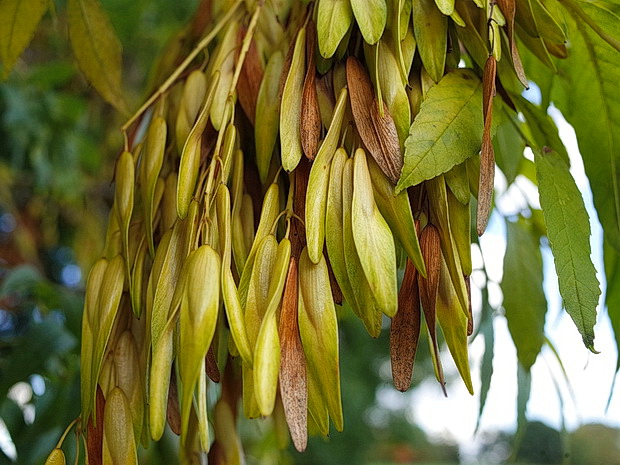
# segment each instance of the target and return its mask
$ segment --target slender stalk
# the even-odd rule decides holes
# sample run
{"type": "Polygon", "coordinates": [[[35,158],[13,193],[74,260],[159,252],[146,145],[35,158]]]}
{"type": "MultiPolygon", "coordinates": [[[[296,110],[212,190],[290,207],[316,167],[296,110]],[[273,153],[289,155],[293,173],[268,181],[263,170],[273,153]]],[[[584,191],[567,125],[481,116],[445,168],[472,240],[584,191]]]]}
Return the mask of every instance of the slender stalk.
{"type": "Polygon", "coordinates": [[[80,418],[81,417],[77,417],[68,425],[60,439],[57,444],[56,448],[61,448],[62,445],[67,435],[70,431],[73,426],[77,423],[80,418]]]}
{"type": "MultiPolygon", "coordinates": [[[[216,160],[221,149],[223,138],[229,121],[234,118],[234,94],[241,70],[251,43],[262,7],[262,2],[258,3],[249,23],[248,28],[244,37],[232,79],[229,91],[225,114],[215,147],[212,170],[210,169],[205,190],[206,196],[206,204],[209,209],[213,193],[213,185],[216,168],[216,160]]],[[[226,164],[226,160],[221,160],[222,164],[226,164]]]]}
{"type": "Polygon", "coordinates": [[[209,34],[202,39],[185,59],[159,88],[155,92],[121,128],[125,138],[127,129],[135,122],[137,118],[141,115],[159,98],[166,92],[201,51],[207,47],[225,25],[229,23],[230,19],[236,14],[238,7],[242,4],[242,0],[238,0],[213,28],[209,34]]]}

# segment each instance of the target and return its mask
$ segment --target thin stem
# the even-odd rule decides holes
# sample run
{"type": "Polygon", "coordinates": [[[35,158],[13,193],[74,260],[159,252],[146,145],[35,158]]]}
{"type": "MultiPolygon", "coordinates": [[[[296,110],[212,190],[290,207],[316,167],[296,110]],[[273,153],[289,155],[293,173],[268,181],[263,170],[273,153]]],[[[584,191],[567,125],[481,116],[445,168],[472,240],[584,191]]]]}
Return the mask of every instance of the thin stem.
{"type": "Polygon", "coordinates": [[[243,1],[238,0],[214,27],[208,35],[204,37],[186,58],[157,90],[140,108],[122,127],[121,131],[125,134],[127,130],[136,120],[142,114],[160,97],[166,92],[201,51],[205,49],[216,36],[219,32],[230,21],[243,1]]]}
{"type": "Polygon", "coordinates": [[[214,152],[215,155],[212,161],[213,169],[210,171],[205,190],[207,208],[209,208],[211,202],[213,185],[215,173],[215,164],[221,149],[224,135],[229,122],[234,120],[234,94],[239,77],[256,28],[257,23],[263,3],[259,3],[256,8],[252,16],[242,43],[242,46],[237,61],[229,90],[227,102],[225,109],[225,113],[218,136],[214,152]]]}
{"type": "Polygon", "coordinates": [[[60,439],[57,444],[56,448],[61,448],[62,445],[67,435],[70,431],[73,426],[77,423],[80,418],[81,417],[77,417],[68,425],[60,439]]]}

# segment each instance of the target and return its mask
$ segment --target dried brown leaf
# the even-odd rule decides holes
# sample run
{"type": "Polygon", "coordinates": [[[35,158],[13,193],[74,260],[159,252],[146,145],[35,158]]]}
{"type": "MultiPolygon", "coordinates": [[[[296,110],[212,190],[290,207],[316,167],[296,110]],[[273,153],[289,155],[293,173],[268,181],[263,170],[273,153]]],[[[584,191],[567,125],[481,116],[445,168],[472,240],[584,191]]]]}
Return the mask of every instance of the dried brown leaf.
{"type": "Polygon", "coordinates": [[[205,359],[205,368],[207,376],[215,383],[219,383],[221,378],[220,372],[217,363],[217,361],[213,347],[213,342],[211,346],[210,346],[205,359]]]}
{"type": "Polygon", "coordinates": [[[468,298],[468,311],[469,313],[467,327],[467,336],[471,336],[473,333],[473,316],[471,298],[471,287],[470,276],[466,275],[464,277],[468,298]]]}
{"type": "Polygon", "coordinates": [[[395,185],[398,181],[403,162],[398,135],[394,121],[389,112],[385,103],[380,102],[383,107],[382,115],[375,96],[371,81],[363,65],[354,57],[348,57],[346,65],[347,82],[354,120],[359,134],[364,144],[384,173],[395,185]]]}
{"type": "Polygon", "coordinates": [[[87,450],[88,463],[91,465],[102,465],[103,461],[103,426],[105,403],[105,399],[101,387],[97,385],[96,398],[96,408],[95,412],[96,422],[96,426],[93,422],[93,416],[90,417],[87,426],[86,446],[87,450]]]}
{"type": "Polygon", "coordinates": [[[327,263],[329,276],[332,295],[335,304],[342,305],[344,298],[342,291],[338,283],[333,270],[327,253],[325,251],[324,255],[327,263]]]}
{"type": "MultiPolygon", "coordinates": [[[[263,76],[263,71],[258,50],[254,39],[252,39],[242,66],[237,85],[237,91],[239,102],[244,112],[254,126],[257,99],[260,86],[263,76]]],[[[241,44],[247,32],[246,28],[240,28],[238,35],[238,42],[237,57],[241,49],[241,44]]]]}
{"type": "Polygon", "coordinates": [[[529,88],[528,80],[525,74],[521,60],[516,43],[516,39],[515,35],[514,26],[516,10],[516,0],[498,0],[497,3],[506,20],[506,28],[509,41],[511,56],[513,62],[513,66],[519,80],[525,88],[529,88]]]}
{"type": "Polygon", "coordinates": [[[297,262],[295,258],[291,257],[281,305],[279,333],[281,341],[281,360],[279,378],[281,395],[286,419],[293,442],[297,450],[301,452],[306,449],[307,441],[307,385],[305,357],[299,332],[298,313],[298,291],[297,262]]]}
{"type": "Polygon", "coordinates": [[[403,392],[409,389],[411,382],[415,357],[419,340],[421,319],[419,296],[419,290],[417,280],[417,271],[412,262],[408,258],[398,298],[398,310],[392,321],[390,331],[390,352],[393,380],[395,388],[403,392]]]}
{"type": "Polygon", "coordinates": [[[321,128],[321,119],[316,84],[315,50],[316,44],[316,30],[311,23],[307,29],[306,38],[307,71],[304,81],[301,114],[300,127],[301,143],[304,154],[309,160],[314,160],[319,147],[321,128]]]}
{"type": "Polygon", "coordinates": [[[371,108],[371,118],[381,149],[382,156],[381,160],[375,159],[383,171],[393,184],[397,184],[400,177],[403,164],[403,158],[401,154],[398,134],[395,123],[386,105],[383,101],[379,103],[376,98],[371,108]],[[379,109],[379,104],[383,105],[383,115],[379,109]]]}
{"type": "Polygon", "coordinates": [[[495,81],[497,64],[495,59],[491,54],[486,61],[483,76],[483,107],[484,127],[482,141],[480,168],[479,186],[477,210],[477,232],[480,237],[483,234],[486,228],[491,207],[494,183],[495,162],[494,153],[491,137],[491,131],[493,107],[493,99],[496,90],[495,81]]]}
{"type": "Polygon", "coordinates": [[[181,422],[179,402],[177,380],[173,370],[170,381],[168,394],[167,411],[167,422],[172,432],[178,436],[181,434],[181,422]]]}
{"type": "Polygon", "coordinates": [[[420,244],[423,257],[426,265],[427,275],[426,279],[418,274],[418,283],[422,306],[425,318],[432,342],[432,349],[436,358],[436,364],[437,376],[445,395],[445,382],[442,368],[439,356],[439,351],[437,339],[436,318],[436,305],[441,267],[441,249],[439,231],[435,226],[429,223],[422,231],[420,237],[420,244]]]}

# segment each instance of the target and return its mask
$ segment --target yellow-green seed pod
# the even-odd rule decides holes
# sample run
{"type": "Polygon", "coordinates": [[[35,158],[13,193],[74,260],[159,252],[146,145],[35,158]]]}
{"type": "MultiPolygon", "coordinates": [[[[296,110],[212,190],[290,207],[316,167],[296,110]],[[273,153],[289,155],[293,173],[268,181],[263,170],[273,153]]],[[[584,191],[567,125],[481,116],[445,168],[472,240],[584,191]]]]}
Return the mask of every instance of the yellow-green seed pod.
{"type": "Polygon", "coordinates": [[[261,182],[266,183],[272,156],[278,134],[279,127],[280,103],[278,97],[280,77],[285,56],[279,51],[270,56],[260,86],[256,104],[255,131],[255,139],[256,161],[261,182]]]}
{"type": "Polygon", "coordinates": [[[332,161],[330,172],[328,193],[326,211],[325,232],[326,245],[330,263],[336,279],[345,299],[357,313],[358,306],[356,300],[347,271],[347,267],[345,259],[343,233],[344,229],[343,220],[343,198],[342,194],[343,174],[344,166],[348,157],[345,149],[339,148],[336,152],[332,161]]]}
{"type": "Polygon", "coordinates": [[[268,189],[264,196],[262,209],[258,227],[253,238],[253,242],[242,272],[239,285],[239,294],[242,306],[245,307],[248,293],[248,288],[256,254],[264,238],[270,234],[280,210],[279,184],[273,183],[268,189]]]}
{"type": "MultiPolygon", "coordinates": [[[[124,266],[124,262],[121,256],[118,255],[109,262],[104,274],[101,289],[98,296],[97,310],[99,318],[95,323],[93,330],[95,341],[93,353],[92,375],[92,380],[98,379],[105,352],[112,330],[121,299],[125,277],[124,266]]],[[[95,399],[95,385],[91,385],[91,399],[95,399]]]]}
{"type": "Polygon", "coordinates": [[[223,120],[226,112],[225,108],[229,94],[235,95],[237,90],[231,88],[236,58],[235,57],[235,49],[237,46],[237,38],[240,22],[236,21],[230,21],[222,36],[217,49],[214,53],[208,67],[207,74],[211,78],[218,74],[220,75],[219,82],[216,89],[210,111],[210,117],[214,129],[219,131],[223,124],[229,122],[223,120]]]}
{"type": "Polygon", "coordinates": [[[135,438],[136,442],[140,440],[144,410],[143,388],[142,383],[142,377],[135,375],[141,372],[140,367],[138,351],[134,337],[130,330],[125,330],[121,335],[116,344],[114,351],[114,363],[116,370],[116,385],[121,388],[126,395],[129,403],[132,415],[135,438]]]}
{"type": "Polygon", "coordinates": [[[442,253],[444,257],[463,313],[468,317],[469,315],[469,306],[467,293],[462,266],[452,230],[449,211],[447,195],[447,187],[443,174],[426,182],[426,186],[430,203],[431,221],[437,228],[439,232],[442,253]]]}
{"type": "Polygon", "coordinates": [[[373,187],[373,192],[377,207],[389,226],[391,231],[398,240],[413,263],[418,271],[424,276],[426,276],[426,272],[414,223],[413,215],[406,190],[402,191],[396,196],[394,186],[376,163],[372,157],[367,157],[368,165],[373,187]]]}
{"type": "Polygon", "coordinates": [[[97,383],[101,388],[104,397],[107,397],[109,393],[112,389],[116,387],[117,383],[116,376],[116,369],[114,363],[114,356],[113,352],[108,352],[106,355],[101,367],[99,378],[97,383]]]}
{"type": "Polygon", "coordinates": [[[153,230],[153,225],[154,211],[156,206],[154,201],[155,197],[155,190],[163,162],[167,135],[167,128],[165,119],[156,115],[150,124],[146,139],[146,143],[142,152],[140,171],[140,178],[144,218],[147,238],[151,255],[154,256],[153,230]]]}
{"type": "Polygon", "coordinates": [[[297,35],[294,50],[289,70],[282,93],[282,99],[280,111],[280,140],[282,167],[289,172],[296,168],[303,153],[301,142],[301,113],[304,77],[305,77],[305,69],[306,29],[302,26],[297,35]]]}
{"type": "Polygon", "coordinates": [[[115,199],[117,220],[120,228],[124,256],[129,268],[130,259],[129,255],[128,234],[134,203],[135,169],[133,157],[130,152],[124,151],[121,155],[116,164],[115,177],[116,186],[115,187],[115,199]]]}
{"type": "Polygon", "coordinates": [[[278,333],[277,312],[281,301],[287,274],[291,251],[291,242],[285,237],[278,246],[273,271],[269,285],[269,302],[262,320],[256,343],[253,368],[255,396],[261,415],[266,416],[270,415],[274,408],[278,383],[278,376],[280,364],[280,341],[278,333]]]}
{"type": "Polygon", "coordinates": [[[176,121],[175,131],[178,150],[182,152],[183,146],[200,110],[207,88],[207,81],[203,72],[199,70],[194,70],[189,75],[184,83],[183,92],[176,121]]]}
{"type": "Polygon", "coordinates": [[[335,53],[338,46],[351,27],[353,19],[353,12],[351,8],[351,4],[349,0],[322,0],[318,3],[317,22],[317,38],[320,55],[325,58],[330,58],[335,53]]]}
{"type": "Polygon", "coordinates": [[[133,205],[135,178],[135,167],[133,157],[129,152],[125,151],[121,155],[116,164],[115,178],[116,180],[116,187],[114,191],[114,201],[116,204],[116,213],[123,237],[124,245],[127,241],[126,237],[129,230],[129,223],[131,220],[131,214],[133,210],[133,205]]]}
{"type": "Polygon", "coordinates": [[[342,432],[343,426],[343,420],[340,385],[337,318],[331,291],[329,275],[326,261],[322,254],[318,263],[314,264],[310,259],[306,248],[301,253],[299,264],[299,329],[306,358],[309,375],[309,406],[313,401],[310,381],[314,379],[318,384],[318,389],[337,430],[342,432]]]}
{"type": "Polygon", "coordinates": [[[394,316],[397,310],[397,271],[394,240],[391,232],[375,203],[371,180],[364,151],[358,148],[354,157],[354,171],[352,213],[352,226],[354,242],[366,277],[378,308],[389,317],[394,316]]]}
{"type": "Polygon", "coordinates": [[[345,87],[340,92],[328,132],[319,149],[310,171],[307,190],[305,211],[306,235],[309,256],[313,263],[318,263],[322,255],[325,232],[324,228],[329,178],[329,167],[338,145],[341,127],[344,117],[348,95],[345,87]]]}
{"type": "MultiPolygon", "coordinates": [[[[263,238],[256,252],[256,258],[253,262],[250,271],[250,279],[248,279],[247,301],[245,307],[245,326],[250,345],[254,350],[254,357],[256,353],[256,343],[260,329],[269,301],[269,288],[277,254],[278,244],[274,235],[269,234],[263,238]]],[[[254,392],[254,379],[253,370],[248,366],[244,364],[242,373],[243,379],[243,407],[245,415],[250,418],[261,416],[254,392]]]]}
{"type": "Polygon", "coordinates": [[[208,122],[209,113],[219,82],[219,73],[215,72],[211,78],[211,82],[208,89],[202,109],[184,144],[179,167],[177,187],[177,211],[179,218],[184,219],[187,215],[190,203],[194,193],[195,186],[197,181],[201,155],[201,138],[208,122]]]}
{"type": "Polygon", "coordinates": [[[369,334],[373,337],[378,337],[381,330],[381,311],[376,309],[374,298],[357,252],[353,235],[352,214],[354,166],[353,158],[347,160],[343,168],[342,185],[343,207],[343,240],[346,268],[355,298],[351,304],[354,311],[360,318],[364,324],[369,334]]]}
{"type": "Polygon", "coordinates": [[[52,451],[48,456],[45,462],[45,465],[64,465],[66,464],[66,460],[64,452],[59,448],[56,448],[52,450],[52,451]]]}
{"type": "Polygon", "coordinates": [[[116,387],[110,393],[106,401],[104,417],[103,446],[103,463],[113,465],[137,465],[137,453],[132,426],[132,417],[128,400],[124,392],[120,388],[116,387]]]}
{"type": "Polygon", "coordinates": [[[174,357],[173,330],[173,325],[168,324],[164,329],[156,345],[153,346],[152,360],[150,368],[149,399],[149,417],[149,426],[151,437],[154,441],[158,441],[162,436],[165,428],[171,369],[174,357]]]}
{"type": "Polygon", "coordinates": [[[180,324],[180,344],[183,349],[179,353],[179,371],[183,384],[181,408],[182,412],[182,434],[184,443],[188,433],[189,420],[192,403],[193,394],[201,369],[204,369],[204,360],[214,335],[217,321],[220,301],[220,257],[209,245],[203,245],[190,254],[188,261],[187,279],[185,283],[185,291],[181,300],[179,320],[180,324]]]}
{"type": "Polygon", "coordinates": [[[382,35],[386,25],[387,15],[387,9],[386,0],[351,0],[351,6],[358,26],[366,43],[372,45],[378,42],[382,35]]]}

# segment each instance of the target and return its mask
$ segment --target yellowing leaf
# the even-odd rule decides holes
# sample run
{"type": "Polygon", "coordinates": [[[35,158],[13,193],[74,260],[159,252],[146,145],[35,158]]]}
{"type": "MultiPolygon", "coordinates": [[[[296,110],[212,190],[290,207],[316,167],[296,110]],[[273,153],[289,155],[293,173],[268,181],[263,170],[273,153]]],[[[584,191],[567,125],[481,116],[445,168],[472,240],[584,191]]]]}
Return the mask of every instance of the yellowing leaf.
{"type": "Polygon", "coordinates": [[[69,36],[77,63],[88,80],[103,97],[107,101],[123,113],[127,113],[127,106],[122,94],[121,79],[121,44],[100,4],[95,0],[68,0],[67,4],[69,36]]]}
{"type": "Polygon", "coordinates": [[[429,90],[417,116],[412,124],[405,146],[404,165],[400,181],[397,186],[397,193],[407,187],[415,185],[444,173],[478,152],[481,146],[483,128],[482,119],[482,83],[472,71],[461,69],[449,73],[436,85],[429,90]]]}
{"type": "Polygon", "coordinates": [[[45,13],[49,4],[48,0],[2,0],[0,3],[0,24],[0,59],[2,63],[2,77],[7,77],[16,61],[21,54],[30,42],[42,17],[45,13]]]}

